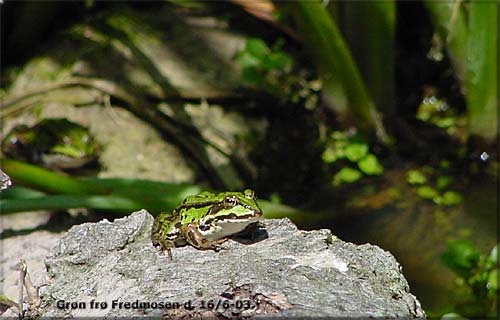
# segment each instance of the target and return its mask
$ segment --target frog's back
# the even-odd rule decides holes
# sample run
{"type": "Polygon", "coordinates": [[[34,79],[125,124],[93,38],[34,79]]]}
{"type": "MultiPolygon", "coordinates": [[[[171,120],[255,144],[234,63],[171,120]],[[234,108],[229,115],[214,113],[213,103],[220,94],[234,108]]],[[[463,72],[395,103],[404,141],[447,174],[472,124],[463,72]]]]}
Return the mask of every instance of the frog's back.
{"type": "Polygon", "coordinates": [[[179,216],[175,213],[175,209],[173,212],[162,212],[155,218],[152,231],[152,239],[154,243],[161,243],[163,239],[165,239],[170,232],[174,229],[176,224],[179,220],[179,216]]]}

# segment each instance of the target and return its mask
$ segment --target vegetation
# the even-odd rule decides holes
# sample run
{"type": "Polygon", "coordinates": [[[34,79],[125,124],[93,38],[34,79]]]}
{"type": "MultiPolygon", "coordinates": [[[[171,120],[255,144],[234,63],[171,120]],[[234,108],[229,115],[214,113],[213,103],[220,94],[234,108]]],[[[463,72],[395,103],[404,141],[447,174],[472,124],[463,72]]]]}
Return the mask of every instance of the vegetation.
{"type": "MultiPolygon", "coordinates": [[[[0,119],[6,124],[0,135],[4,140],[1,167],[14,181],[14,186],[1,194],[0,213],[12,217],[16,212],[84,208],[103,215],[118,212],[124,214],[145,208],[154,214],[172,209],[188,195],[207,189],[220,190],[255,189],[267,218],[289,217],[303,227],[329,227],[339,234],[346,220],[356,235],[346,240],[393,244],[392,252],[411,252],[437,262],[456,273],[457,283],[444,279],[445,285],[424,288],[421,293],[446,288],[444,305],[432,305],[432,298],[421,298],[430,315],[479,317],[493,315],[498,293],[496,247],[489,256],[483,253],[494,245],[494,235],[463,224],[493,225],[493,204],[484,202],[484,208],[471,207],[497,181],[498,159],[498,28],[497,3],[477,1],[372,2],[270,1],[251,2],[234,0],[226,2],[174,1],[143,3],[110,3],[89,1],[69,3],[6,2],[6,49],[2,53],[6,67],[2,77],[0,119]],[[4,147],[26,145],[21,135],[9,135],[15,124],[47,123],[44,119],[67,116],[69,120],[81,123],[77,128],[95,133],[80,139],[72,132],[51,138],[41,147],[35,145],[38,134],[28,134],[34,155],[15,160],[4,147]],[[98,141],[101,167],[87,163],[81,168],[58,168],[43,161],[64,155],[77,158],[86,147],[73,148],[77,140],[98,141]],[[371,230],[390,229],[367,241],[355,228],[366,223],[371,230]],[[403,248],[397,246],[403,237],[415,242],[403,248]],[[428,226],[439,230],[431,240],[428,226]]],[[[413,262],[402,254],[396,258],[408,266],[413,262]]]]}

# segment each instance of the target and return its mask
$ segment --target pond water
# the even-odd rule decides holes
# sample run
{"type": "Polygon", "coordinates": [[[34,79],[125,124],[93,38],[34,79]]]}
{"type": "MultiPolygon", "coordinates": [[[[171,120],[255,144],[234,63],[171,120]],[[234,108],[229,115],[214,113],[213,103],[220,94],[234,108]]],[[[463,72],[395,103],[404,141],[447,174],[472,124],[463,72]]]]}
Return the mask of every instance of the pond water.
{"type": "MultiPolygon", "coordinates": [[[[481,252],[489,254],[497,241],[498,231],[498,185],[496,179],[487,176],[471,178],[467,177],[454,177],[458,184],[464,182],[459,188],[464,197],[463,203],[451,207],[439,206],[428,200],[420,199],[406,182],[402,171],[386,172],[387,177],[395,179],[388,183],[400,191],[400,196],[392,202],[387,202],[381,206],[357,208],[347,208],[339,215],[343,218],[334,222],[330,227],[334,233],[344,240],[356,243],[370,243],[375,244],[392,253],[403,267],[403,272],[409,283],[411,292],[417,296],[428,314],[437,315],[452,311],[457,299],[456,292],[456,275],[442,263],[440,257],[446,250],[446,241],[453,238],[466,239],[472,242],[481,252]]],[[[371,196],[380,198],[380,193],[371,196]]]]}

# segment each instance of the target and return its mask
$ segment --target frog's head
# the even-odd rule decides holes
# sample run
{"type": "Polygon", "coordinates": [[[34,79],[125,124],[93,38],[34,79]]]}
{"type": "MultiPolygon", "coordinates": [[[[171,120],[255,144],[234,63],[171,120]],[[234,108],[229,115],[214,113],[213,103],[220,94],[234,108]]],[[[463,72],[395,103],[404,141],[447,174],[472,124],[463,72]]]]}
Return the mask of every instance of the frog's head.
{"type": "Polygon", "coordinates": [[[4,154],[10,157],[41,164],[49,167],[53,166],[61,168],[72,168],[81,166],[96,159],[100,149],[100,145],[94,141],[87,128],[64,119],[45,119],[31,127],[24,125],[19,125],[13,128],[9,134],[3,139],[1,147],[4,154]]]}
{"type": "Polygon", "coordinates": [[[88,128],[82,126],[65,119],[46,119],[40,123],[40,131],[44,131],[52,138],[53,142],[50,148],[46,153],[48,162],[53,161],[59,166],[64,168],[68,168],[81,166],[97,158],[100,147],[90,134],[88,128]]]}
{"type": "Polygon", "coordinates": [[[243,192],[227,192],[216,195],[220,200],[213,205],[207,213],[207,215],[199,220],[199,231],[207,238],[211,240],[216,240],[239,232],[243,230],[249,225],[259,220],[263,214],[257,203],[254,192],[248,189],[243,192]]]}

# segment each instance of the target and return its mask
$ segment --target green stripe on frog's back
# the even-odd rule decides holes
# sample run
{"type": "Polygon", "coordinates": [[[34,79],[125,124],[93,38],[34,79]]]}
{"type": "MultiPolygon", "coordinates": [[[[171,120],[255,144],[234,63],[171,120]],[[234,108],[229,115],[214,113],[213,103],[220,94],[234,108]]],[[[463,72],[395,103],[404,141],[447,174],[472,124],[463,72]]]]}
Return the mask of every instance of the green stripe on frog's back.
{"type": "Polygon", "coordinates": [[[193,203],[186,205],[182,205],[175,210],[180,216],[181,221],[183,225],[187,223],[194,222],[199,220],[207,215],[207,214],[213,206],[221,201],[206,201],[198,203],[193,203]]]}

